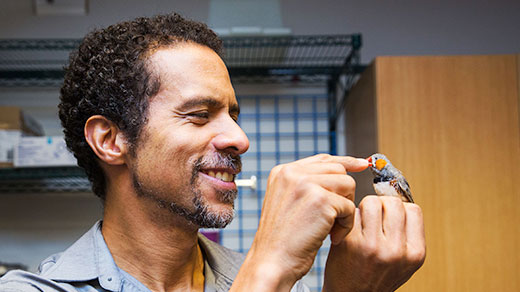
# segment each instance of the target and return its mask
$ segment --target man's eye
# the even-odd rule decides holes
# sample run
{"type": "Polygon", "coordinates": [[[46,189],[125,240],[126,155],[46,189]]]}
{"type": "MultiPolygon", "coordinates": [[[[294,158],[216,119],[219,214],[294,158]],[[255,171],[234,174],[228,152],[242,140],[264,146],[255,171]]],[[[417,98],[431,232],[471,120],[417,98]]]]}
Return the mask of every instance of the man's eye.
{"type": "Polygon", "coordinates": [[[190,113],[187,115],[193,122],[198,123],[206,123],[209,118],[209,113],[207,112],[192,112],[194,113],[190,113]]]}
{"type": "Polygon", "coordinates": [[[204,118],[209,118],[209,113],[205,112],[198,112],[194,113],[188,114],[193,117],[204,118]]]}

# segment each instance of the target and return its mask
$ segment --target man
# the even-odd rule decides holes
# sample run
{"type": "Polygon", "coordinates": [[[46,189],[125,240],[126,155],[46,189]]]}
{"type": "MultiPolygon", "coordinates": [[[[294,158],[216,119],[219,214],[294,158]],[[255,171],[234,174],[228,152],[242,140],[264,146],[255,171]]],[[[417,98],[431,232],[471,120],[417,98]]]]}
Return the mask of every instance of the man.
{"type": "Polygon", "coordinates": [[[0,282],[0,291],[290,291],[307,291],[298,280],[307,273],[322,242],[330,234],[333,243],[325,269],[324,291],[393,291],[407,280],[424,262],[425,247],[422,217],[419,207],[396,199],[368,196],[357,209],[353,203],[355,183],[346,171],[363,171],[369,164],[365,159],[319,155],[275,167],[269,177],[260,224],[250,251],[244,257],[207,240],[197,232],[200,227],[224,227],[233,219],[233,201],[237,194],[234,178],[241,168],[240,155],[248,149],[248,139],[236,122],[239,109],[226,67],[220,57],[221,43],[217,36],[203,24],[186,20],[175,14],[120,23],[87,35],[76,53],[72,55],[61,92],[60,114],[67,143],[92,182],[94,193],[103,200],[104,218],[64,253],[52,256],[41,264],[39,276],[17,271],[9,273],[0,282]]]}

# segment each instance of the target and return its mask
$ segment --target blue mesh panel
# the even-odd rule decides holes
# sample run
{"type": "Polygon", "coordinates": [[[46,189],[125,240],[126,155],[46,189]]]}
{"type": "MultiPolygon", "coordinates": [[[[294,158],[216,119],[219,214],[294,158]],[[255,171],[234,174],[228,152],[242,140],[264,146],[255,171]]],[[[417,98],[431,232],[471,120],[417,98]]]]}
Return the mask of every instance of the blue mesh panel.
{"type": "MultiPolygon", "coordinates": [[[[324,93],[315,95],[246,96],[237,97],[242,110],[238,121],[250,140],[250,147],[248,152],[243,155],[243,170],[238,178],[249,178],[254,174],[257,178],[257,189],[239,188],[239,196],[235,204],[236,216],[233,222],[226,228],[220,231],[220,240],[223,245],[240,252],[247,253],[252,243],[260,217],[262,204],[269,172],[275,165],[292,161],[319,153],[329,153],[329,141],[327,97],[324,93]]],[[[330,242],[328,238],[318,253],[313,267],[303,281],[314,291],[321,291],[323,271],[330,242]]]]}

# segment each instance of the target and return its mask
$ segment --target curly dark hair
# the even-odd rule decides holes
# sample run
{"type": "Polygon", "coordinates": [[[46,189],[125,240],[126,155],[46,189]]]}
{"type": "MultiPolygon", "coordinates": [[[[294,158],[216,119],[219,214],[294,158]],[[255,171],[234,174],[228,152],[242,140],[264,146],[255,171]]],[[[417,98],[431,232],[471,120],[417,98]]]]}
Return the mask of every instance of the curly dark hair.
{"type": "Polygon", "coordinates": [[[222,42],[212,30],[202,23],[185,19],[177,13],[150,17],[143,17],[110,26],[104,29],[94,30],[85,36],[77,51],[71,53],[64,80],[60,93],[59,116],[62,124],[67,145],[77,159],[79,167],[84,168],[91,183],[93,192],[104,201],[106,194],[106,179],[97,157],[84,138],[84,126],[89,117],[100,114],[115,123],[124,134],[131,152],[135,149],[141,130],[147,120],[147,111],[150,99],[157,93],[160,87],[160,80],[147,65],[147,60],[154,50],[184,42],[194,42],[208,47],[222,56],[222,42]]]}

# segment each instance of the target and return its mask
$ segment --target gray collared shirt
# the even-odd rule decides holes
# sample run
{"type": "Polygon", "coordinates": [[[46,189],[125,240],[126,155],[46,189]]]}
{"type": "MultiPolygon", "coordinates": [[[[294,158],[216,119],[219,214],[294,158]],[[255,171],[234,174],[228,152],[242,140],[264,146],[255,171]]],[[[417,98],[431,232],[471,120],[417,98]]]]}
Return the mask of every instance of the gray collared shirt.
{"type": "MultiPolygon", "coordinates": [[[[84,292],[149,292],[150,290],[129,274],[117,267],[100,231],[102,222],[98,221],[94,226],[69,248],[61,253],[50,256],[40,264],[39,273],[35,274],[19,270],[11,271],[0,279],[0,292],[7,292],[84,292]]],[[[199,244],[204,255],[205,265],[204,271],[205,275],[204,291],[228,291],[243,261],[245,256],[223,247],[209,240],[203,236],[199,234],[199,244]]],[[[291,291],[310,291],[301,282],[297,282],[291,291]]]]}

